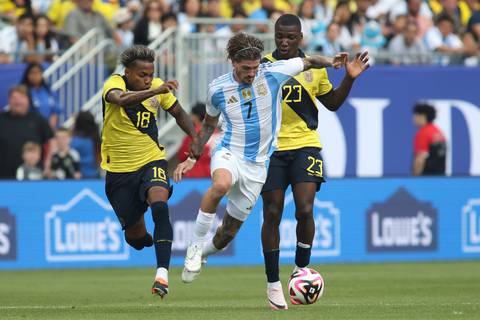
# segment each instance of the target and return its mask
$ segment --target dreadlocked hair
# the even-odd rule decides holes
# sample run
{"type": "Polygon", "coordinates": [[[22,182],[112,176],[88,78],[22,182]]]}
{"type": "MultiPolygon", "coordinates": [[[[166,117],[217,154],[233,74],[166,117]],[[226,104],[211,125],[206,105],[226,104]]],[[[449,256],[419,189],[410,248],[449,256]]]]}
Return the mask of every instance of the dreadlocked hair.
{"type": "Polygon", "coordinates": [[[264,49],[263,43],[260,39],[248,34],[241,32],[232,37],[228,42],[226,50],[228,59],[236,62],[244,60],[256,60],[261,58],[261,54],[264,49]]]}

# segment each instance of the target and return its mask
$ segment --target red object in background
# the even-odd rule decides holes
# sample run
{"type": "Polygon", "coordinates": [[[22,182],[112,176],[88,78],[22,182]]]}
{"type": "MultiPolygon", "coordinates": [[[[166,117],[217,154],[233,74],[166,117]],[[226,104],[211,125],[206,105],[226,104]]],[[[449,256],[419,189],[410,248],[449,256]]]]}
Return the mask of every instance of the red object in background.
{"type": "MultiPolygon", "coordinates": [[[[197,161],[193,168],[184,175],[185,178],[210,178],[210,166],[211,158],[210,151],[211,151],[210,147],[207,143],[204,148],[204,151],[202,155],[197,161]]],[[[178,159],[181,163],[186,160],[188,156],[189,146],[192,140],[193,139],[187,135],[184,139],[180,148],[178,152],[178,159]]],[[[197,133],[201,129],[201,125],[195,127],[197,133]]]]}
{"type": "Polygon", "coordinates": [[[431,123],[429,123],[418,130],[418,131],[415,137],[414,150],[415,154],[422,153],[422,152],[426,153],[430,153],[431,149],[430,149],[432,145],[441,142],[446,142],[443,134],[438,127],[431,123]]]}

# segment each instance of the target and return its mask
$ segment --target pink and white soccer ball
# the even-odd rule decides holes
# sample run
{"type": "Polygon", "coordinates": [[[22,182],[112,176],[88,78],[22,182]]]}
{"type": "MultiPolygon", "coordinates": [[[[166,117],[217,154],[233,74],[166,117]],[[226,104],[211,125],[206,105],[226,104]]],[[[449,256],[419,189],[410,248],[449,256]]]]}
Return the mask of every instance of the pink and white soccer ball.
{"type": "Polygon", "coordinates": [[[288,285],[288,289],[291,303],[296,305],[303,304],[312,304],[316,302],[322,295],[324,291],[324,281],[321,275],[316,271],[310,268],[306,267],[296,270],[291,276],[288,285]]]}

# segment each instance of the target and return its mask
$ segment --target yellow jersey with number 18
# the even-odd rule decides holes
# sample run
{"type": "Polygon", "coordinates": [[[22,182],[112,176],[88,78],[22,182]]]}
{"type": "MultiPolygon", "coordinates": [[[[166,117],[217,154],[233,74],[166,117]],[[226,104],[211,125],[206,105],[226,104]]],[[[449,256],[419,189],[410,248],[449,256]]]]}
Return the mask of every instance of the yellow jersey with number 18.
{"type": "MultiPolygon", "coordinates": [[[[127,85],[125,79],[120,75],[113,75],[105,82],[102,95],[103,111],[103,123],[101,153],[102,158],[101,167],[107,171],[112,172],[133,172],[150,162],[157,160],[165,159],[165,148],[158,141],[157,114],[158,109],[156,104],[159,104],[163,110],[168,110],[177,104],[177,98],[171,93],[161,94],[146,100],[133,106],[123,107],[106,101],[106,95],[112,90],[128,91],[127,85]]],[[[163,81],[158,78],[154,78],[152,82],[151,88],[155,88],[162,85],[163,81]]]]}
{"type": "MultiPolygon", "coordinates": [[[[277,147],[277,151],[293,150],[305,147],[322,147],[318,134],[316,130],[318,126],[318,102],[316,97],[326,94],[332,90],[332,85],[329,80],[326,69],[312,69],[303,72],[288,80],[282,87],[282,116],[281,127],[278,136],[277,147]]],[[[262,62],[273,62],[280,59],[276,50],[262,59],[262,62]]],[[[305,57],[304,53],[300,51],[300,57],[305,57]]]]}

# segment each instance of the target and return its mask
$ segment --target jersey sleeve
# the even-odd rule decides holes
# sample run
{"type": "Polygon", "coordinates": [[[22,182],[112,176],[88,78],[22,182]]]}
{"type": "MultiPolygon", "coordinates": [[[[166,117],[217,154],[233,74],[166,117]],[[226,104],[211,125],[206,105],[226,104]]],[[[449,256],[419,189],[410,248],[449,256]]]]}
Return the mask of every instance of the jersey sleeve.
{"type": "Polygon", "coordinates": [[[319,79],[317,88],[316,96],[321,96],[326,94],[331,91],[333,86],[332,85],[328,77],[328,75],[327,71],[324,67],[323,69],[318,69],[319,75],[319,79]]]}
{"type": "Polygon", "coordinates": [[[414,144],[414,151],[415,155],[416,155],[429,152],[429,141],[428,136],[425,131],[420,131],[416,134],[414,144]]]}
{"type": "Polygon", "coordinates": [[[300,73],[304,70],[304,66],[303,59],[299,57],[286,60],[281,60],[271,63],[266,64],[266,68],[265,72],[270,73],[280,82],[283,82],[289,78],[296,75],[300,73]]]}
{"type": "Polygon", "coordinates": [[[109,78],[108,78],[104,85],[103,90],[102,96],[105,101],[106,96],[110,91],[115,89],[117,90],[126,91],[126,86],[125,82],[121,76],[119,75],[113,75],[109,78]]]}
{"type": "Polygon", "coordinates": [[[212,86],[209,86],[206,103],[206,112],[209,116],[214,117],[216,117],[220,115],[221,111],[221,106],[223,95],[222,89],[218,88],[218,89],[212,86]]]}
{"type": "MultiPolygon", "coordinates": [[[[169,92],[165,94],[160,94],[156,96],[156,98],[160,105],[163,110],[168,110],[172,107],[177,103],[177,99],[173,93],[169,92]]],[[[164,82],[160,79],[159,78],[155,78],[152,83],[152,88],[157,88],[161,86],[164,82]]]]}

